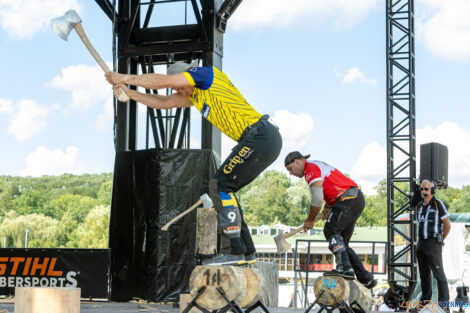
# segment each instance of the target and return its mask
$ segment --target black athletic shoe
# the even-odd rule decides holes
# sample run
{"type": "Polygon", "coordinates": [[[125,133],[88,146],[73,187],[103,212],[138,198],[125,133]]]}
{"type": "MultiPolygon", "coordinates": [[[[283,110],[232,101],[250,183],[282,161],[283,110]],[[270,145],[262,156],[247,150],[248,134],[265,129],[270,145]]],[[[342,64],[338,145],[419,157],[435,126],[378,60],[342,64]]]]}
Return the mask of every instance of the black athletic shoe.
{"type": "Polygon", "coordinates": [[[202,265],[242,265],[246,263],[245,258],[243,254],[238,255],[228,254],[220,254],[216,256],[215,257],[206,259],[202,261],[202,265]]]}
{"type": "Polygon", "coordinates": [[[252,254],[245,255],[245,260],[248,265],[256,263],[257,261],[255,253],[250,253],[252,254]]]}
{"type": "Polygon", "coordinates": [[[373,279],[370,280],[370,281],[364,284],[363,284],[366,288],[371,289],[375,287],[376,285],[377,287],[377,280],[373,279]]]}
{"type": "Polygon", "coordinates": [[[324,273],[323,276],[340,276],[346,279],[347,280],[353,280],[355,279],[355,275],[353,270],[341,271],[343,270],[332,269],[334,270],[329,271],[324,273]]]}

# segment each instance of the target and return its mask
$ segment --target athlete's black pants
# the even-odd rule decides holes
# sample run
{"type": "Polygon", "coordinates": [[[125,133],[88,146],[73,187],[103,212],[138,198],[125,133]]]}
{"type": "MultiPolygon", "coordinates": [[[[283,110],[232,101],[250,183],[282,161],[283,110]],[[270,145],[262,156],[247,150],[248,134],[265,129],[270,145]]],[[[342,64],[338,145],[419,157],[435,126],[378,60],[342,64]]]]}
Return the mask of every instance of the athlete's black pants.
{"type": "Polygon", "coordinates": [[[438,292],[438,301],[449,301],[449,290],[443,266],[442,255],[442,243],[437,243],[436,238],[420,239],[418,240],[417,251],[417,255],[422,292],[421,301],[431,300],[432,294],[431,272],[432,272],[437,282],[438,292]]]}
{"type": "Polygon", "coordinates": [[[352,199],[347,199],[343,201],[338,200],[334,206],[325,224],[323,229],[325,237],[328,241],[335,235],[340,235],[343,239],[348,257],[352,267],[359,282],[364,284],[373,279],[373,275],[365,269],[361,261],[353,249],[348,246],[353,233],[356,222],[362,213],[365,205],[364,197],[360,189],[356,197],[352,199]]]}
{"type": "Polygon", "coordinates": [[[236,192],[251,182],[265,169],[276,160],[280,152],[282,145],[282,140],[278,128],[268,121],[268,117],[266,114],[257,122],[246,129],[235,147],[233,148],[231,153],[217,171],[210,183],[210,194],[214,203],[214,207],[218,213],[222,236],[221,251],[226,253],[237,254],[250,254],[255,252],[255,248],[248,228],[244,220],[241,207],[235,196],[236,192]]]}

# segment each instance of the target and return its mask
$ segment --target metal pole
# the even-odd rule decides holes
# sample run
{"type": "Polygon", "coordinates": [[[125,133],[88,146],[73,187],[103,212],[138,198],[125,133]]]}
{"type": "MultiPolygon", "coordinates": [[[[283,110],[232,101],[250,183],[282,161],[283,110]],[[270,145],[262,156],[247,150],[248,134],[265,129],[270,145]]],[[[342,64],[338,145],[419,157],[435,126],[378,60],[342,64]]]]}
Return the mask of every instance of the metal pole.
{"type": "Polygon", "coordinates": [[[29,229],[26,229],[25,232],[25,248],[27,248],[27,244],[28,236],[29,229]]]}

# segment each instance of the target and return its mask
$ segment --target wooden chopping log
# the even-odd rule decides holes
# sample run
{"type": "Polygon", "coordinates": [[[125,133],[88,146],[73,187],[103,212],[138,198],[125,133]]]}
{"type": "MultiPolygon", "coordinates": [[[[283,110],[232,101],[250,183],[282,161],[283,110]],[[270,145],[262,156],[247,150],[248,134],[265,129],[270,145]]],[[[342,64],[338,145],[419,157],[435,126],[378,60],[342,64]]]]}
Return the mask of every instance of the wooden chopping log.
{"type": "Polygon", "coordinates": [[[255,304],[259,300],[260,300],[265,293],[266,285],[261,271],[255,268],[242,268],[245,274],[246,282],[246,290],[245,297],[240,303],[241,308],[248,308],[255,304]]]}
{"type": "Polygon", "coordinates": [[[198,290],[203,286],[207,287],[197,301],[198,304],[208,310],[217,310],[223,308],[228,304],[223,298],[217,290],[216,287],[221,287],[230,301],[235,300],[238,304],[245,298],[246,290],[246,280],[243,268],[232,266],[196,266],[191,274],[189,282],[189,288],[191,296],[196,297],[198,290]]]}
{"type": "Polygon", "coordinates": [[[197,219],[196,242],[196,253],[202,255],[211,255],[216,254],[217,250],[217,212],[212,208],[199,208],[197,212],[197,219]]]}
{"type": "MultiPolygon", "coordinates": [[[[318,302],[326,306],[335,306],[343,301],[350,305],[355,302],[361,306],[361,308],[367,312],[371,310],[372,299],[370,291],[357,281],[353,280],[349,281],[339,276],[320,276],[315,280],[314,287],[314,291],[316,298],[318,298],[318,302]],[[324,291],[321,297],[317,297],[321,289],[324,291]]],[[[356,311],[356,307],[353,304],[352,308],[356,311]]]]}
{"type": "Polygon", "coordinates": [[[350,286],[348,282],[343,278],[339,276],[320,276],[315,280],[314,285],[314,292],[315,296],[318,300],[317,302],[327,306],[334,306],[340,303],[349,299],[350,290],[350,286]],[[318,297],[320,290],[324,291],[320,298],[318,297]]]}

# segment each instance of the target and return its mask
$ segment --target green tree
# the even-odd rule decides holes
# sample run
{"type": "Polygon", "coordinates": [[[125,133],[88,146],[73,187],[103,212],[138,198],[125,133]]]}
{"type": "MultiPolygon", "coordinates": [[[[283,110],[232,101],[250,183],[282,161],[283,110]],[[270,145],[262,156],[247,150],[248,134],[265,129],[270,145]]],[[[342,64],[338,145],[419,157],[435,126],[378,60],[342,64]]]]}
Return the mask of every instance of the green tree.
{"type": "Polygon", "coordinates": [[[308,214],[310,207],[311,197],[310,192],[308,186],[304,180],[298,180],[291,185],[286,191],[287,197],[287,206],[288,212],[286,218],[286,225],[294,226],[301,225],[305,220],[308,214]]]}
{"type": "Polygon", "coordinates": [[[77,195],[73,194],[64,194],[55,199],[50,202],[50,208],[48,213],[54,218],[61,219],[63,215],[67,212],[75,219],[80,223],[84,220],[87,215],[97,204],[97,200],[88,196],[77,195]]]}
{"type": "Polygon", "coordinates": [[[76,236],[73,238],[78,242],[70,242],[68,243],[76,245],[81,248],[108,248],[108,234],[109,226],[110,208],[103,206],[98,206],[90,211],[86,218],[84,223],[78,226],[79,227],[75,230],[76,236]]]}
{"type": "Polygon", "coordinates": [[[244,211],[244,216],[248,224],[253,226],[265,224],[272,224],[277,222],[286,223],[288,210],[286,190],[291,184],[290,179],[284,174],[273,170],[266,171],[248,186],[240,191],[240,199],[241,205],[244,211]]]}
{"type": "Polygon", "coordinates": [[[26,230],[28,230],[28,247],[57,247],[57,235],[59,227],[57,220],[40,214],[18,215],[13,211],[9,211],[5,216],[0,226],[0,238],[7,238],[11,236],[15,247],[24,247],[26,230]]]}

